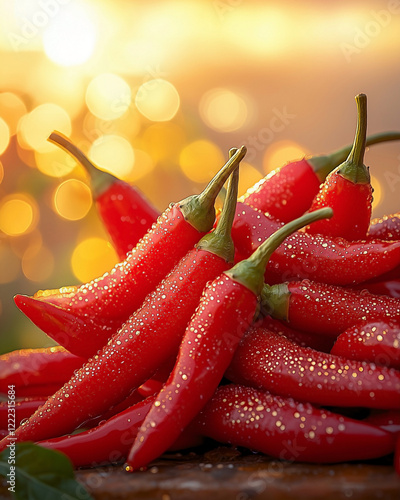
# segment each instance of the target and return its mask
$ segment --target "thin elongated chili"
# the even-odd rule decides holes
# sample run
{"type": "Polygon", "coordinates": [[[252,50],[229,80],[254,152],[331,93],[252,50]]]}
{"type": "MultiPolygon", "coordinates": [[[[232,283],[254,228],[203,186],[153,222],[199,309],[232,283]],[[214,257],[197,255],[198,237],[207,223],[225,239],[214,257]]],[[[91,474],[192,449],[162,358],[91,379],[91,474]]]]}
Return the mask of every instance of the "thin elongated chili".
{"type": "Polygon", "coordinates": [[[232,358],[242,336],[254,320],[263,283],[263,277],[268,260],[274,251],[288,235],[307,224],[322,217],[332,216],[331,209],[323,209],[295,220],[281,228],[262,244],[250,258],[239,263],[207,286],[204,291],[198,307],[186,328],[176,363],[172,372],[143,423],[127,460],[127,470],[132,471],[146,465],[165,451],[188,425],[212,396],[232,358]]]}
{"type": "Polygon", "coordinates": [[[238,178],[235,173],[229,187],[223,213],[214,232],[204,236],[197,247],[191,250],[147,298],[142,305],[110,340],[106,346],[83,366],[61,389],[46,401],[25,424],[15,431],[16,440],[41,440],[72,432],[76,426],[90,418],[104,413],[110,407],[125,399],[132,390],[138,387],[151,377],[160,366],[176,354],[187,324],[196,308],[205,284],[232,266],[234,250],[230,235],[230,229],[237,197],[237,184],[238,178]]]}
{"type": "Polygon", "coordinates": [[[351,360],[347,358],[327,353],[322,353],[314,349],[300,346],[286,337],[261,327],[256,327],[247,333],[240,344],[229,368],[226,373],[227,378],[233,382],[258,388],[283,396],[320,405],[344,407],[359,407],[389,409],[400,409],[400,371],[376,365],[368,362],[351,360]]]}
{"type": "Polygon", "coordinates": [[[225,180],[236,167],[247,151],[243,147],[236,151],[226,164],[214,178],[200,195],[192,196],[170,207],[122,263],[116,266],[102,277],[76,288],[60,289],[58,293],[39,292],[32,298],[19,295],[15,297],[16,304],[33,322],[47,334],[75,354],[87,357],[92,355],[109,340],[110,334],[116,331],[142,303],[145,298],[202,236],[212,228],[215,218],[214,201],[225,180]],[[35,299],[50,303],[58,307],[50,308],[44,313],[41,305],[35,299]]]}
{"type": "Polygon", "coordinates": [[[128,183],[117,178],[109,173],[99,170],[88,158],[85,154],[64,135],[55,131],[49,136],[48,140],[60,147],[75,159],[82,164],[89,175],[92,194],[95,201],[97,210],[120,258],[124,259],[127,253],[132,250],[156,220],[160,214],[137,188],[128,183]]]}

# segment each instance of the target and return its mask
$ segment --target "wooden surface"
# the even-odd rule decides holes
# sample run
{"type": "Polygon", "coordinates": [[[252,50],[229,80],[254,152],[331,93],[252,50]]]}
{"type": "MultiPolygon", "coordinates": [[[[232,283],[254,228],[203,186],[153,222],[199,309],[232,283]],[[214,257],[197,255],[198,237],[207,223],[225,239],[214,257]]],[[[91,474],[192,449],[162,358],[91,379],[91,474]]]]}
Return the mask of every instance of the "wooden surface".
{"type": "MultiPolygon", "coordinates": [[[[236,500],[265,499],[271,500],[316,499],[339,500],[343,499],[360,500],[376,499],[387,500],[400,499],[400,478],[396,476],[392,466],[378,463],[323,465],[313,465],[283,462],[271,459],[259,454],[242,454],[229,448],[216,448],[201,455],[193,453],[165,455],[162,460],[155,461],[146,471],[126,473],[121,466],[117,466],[80,470],[76,471],[76,477],[91,493],[96,500],[150,499],[159,500],[223,500],[232,499],[236,500]]],[[[4,483],[0,487],[0,499],[9,499],[4,483]]]]}

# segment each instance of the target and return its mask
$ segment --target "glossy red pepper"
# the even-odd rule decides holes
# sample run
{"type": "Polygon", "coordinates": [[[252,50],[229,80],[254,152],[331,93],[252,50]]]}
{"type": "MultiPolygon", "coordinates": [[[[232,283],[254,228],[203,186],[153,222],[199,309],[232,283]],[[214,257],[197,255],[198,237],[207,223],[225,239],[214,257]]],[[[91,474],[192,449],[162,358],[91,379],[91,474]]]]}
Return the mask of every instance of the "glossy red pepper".
{"type": "Polygon", "coordinates": [[[38,442],[40,445],[46,448],[57,450],[67,455],[75,467],[94,466],[105,464],[120,462],[125,459],[136,436],[138,430],[156,397],[151,396],[109,419],[105,422],[93,428],[78,434],[61,437],[38,442]]]}
{"type": "Polygon", "coordinates": [[[333,170],[327,177],[313,201],[309,210],[312,211],[329,205],[334,211],[334,216],[328,220],[319,221],[306,229],[309,234],[320,234],[335,237],[343,237],[349,241],[362,240],[366,239],[372,212],[372,189],[369,171],[363,162],[365,147],[367,124],[367,98],[365,94],[358,94],[356,98],[358,114],[357,129],[353,146],[346,161],[333,170]]]}
{"type": "Polygon", "coordinates": [[[307,347],[302,347],[285,337],[264,328],[254,328],[245,335],[236,352],[232,362],[225,376],[234,383],[247,385],[301,401],[328,406],[377,408],[386,409],[400,409],[400,371],[379,366],[372,363],[351,360],[344,357],[323,353],[307,347]]]}
{"type": "Polygon", "coordinates": [[[361,322],[349,328],[340,334],[332,348],[331,353],[339,356],[343,356],[349,359],[364,361],[369,361],[383,366],[395,368],[400,370],[400,328],[399,324],[388,320],[383,321],[361,322]]]}
{"type": "Polygon", "coordinates": [[[111,334],[117,330],[142,303],[145,298],[201,237],[211,229],[215,219],[214,201],[225,180],[236,167],[246,152],[242,146],[231,158],[200,195],[192,196],[170,207],[128,256],[124,262],[117,265],[112,271],[89,283],[75,288],[60,289],[59,293],[40,292],[33,298],[17,295],[15,301],[18,307],[42,330],[73,353],[87,357],[92,355],[107,342],[111,334]],[[57,308],[49,306],[45,312],[41,301],[52,303],[57,308]]]}
{"type": "Polygon", "coordinates": [[[341,333],[361,320],[367,321],[384,320],[400,321],[400,300],[388,297],[375,295],[368,293],[306,280],[269,286],[265,285],[262,295],[262,310],[267,314],[287,322],[292,328],[317,333],[335,338],[341,333]]]}
{"type": "MultiPolygon", "coordinates": [[[[247,193],[239,200],[263,212],[268,212],[272,217],[284,222],[288,222],[300,216],[309,209],[314,198],[317,194],[321,184],[329,173],[346,159],[353,146],[349,145],[329,155],[320,155],[291,162],[272,172],[247,191],[247,193]]],[[[368,136],[366,142],[367,146],[378,143],[400,139],[400,132],[387,132],[368,136]]]]}
{"type": "Polygon", "coordinates": [[[49,136],[48,140],[60,147],[80,163],[86,170],[89,175],[92,194],[95,201],[97,210],[120,258],[124,259],[127,253],[132,250],[156,220],[160,214],[137,188],[121,180],[106,172],[100,170],[89,160],[85,154],[66,137],[58,132],[54,132],[49,136]]]}
{"type": "Polygon", "coordinates": [[[204,291],[197,309],[187,326],[176,363],[172,372],[143,423],[127,460],[127,470],[132,471],[144,466],[167,450],[213,395],[225,372],[244,333],[252,323],[256,313],[266,265],[273,252],[290,233],[319,218],[333,215],[329,209],[309,214],[288,224],[280,229],[258,248],[250,258],[241,262],[208,285],[204,291]]]}
{"type": "Polygon", "coordinates": [[[21,425],[22,421],[30,417],[36,410],[39,406],[45,402],[46,397],[39,397],[35,398],[27,398],[20,400],[16,400],[11,404],[9,404],[9,401],[0,401],[0,429],[4,430],[8,428],[10,422],[12,421],[12,424],[17,426],[21,425]]]}
{"type": "Polygon", "coordinates": [[[395,241],[400,240],[400,212],[395,214],[385,215],[380,218],[376,218],[372,220],[369,229],[368,233],[368,237],[372,239],[379,239],[391,241],[395,241]]]}
{"type": "Polygon", "coordinates": [[[331,463],[354,460],[362,460],[384,456],[392,452],[394,448],[394,440],[391,434],[374,426],[333,413],[327,410],[318,408],[308,403],[300,403],[292,399],[273,395],[256,389],[234,385],[228,385],[219,388],[200,416],[195,427],[199,432],[222,443],[229,443],[235,446],[243,446],[252,450],[258,451],[279,459],[289,461],[324,463],[331,463]]]}
{"type": "Polygon", "coordinates": [[[16,430],[15,437],[19,440],[39,440],[57,436],[73,431],[77,425],[90,418],[102,414],[111,406],[126,398],[129,393],[149,379],[164,362],[176,355],[187,324],[196,308],[205,284],[231,267],[234,250],[230,235],[230,231],[237,195],[237,184],[238,178],[235,173],[229,187],[224,209],[215,231],[204,236],[197,247],[190,251],[173,270],[146,299],[141,308],[137,310],[101,351],[91,359],[55,394],[32,416],[26,424],[16,430]]]}
{"type": "Polygon", "coordinates": [[[48,394],[48,387],[61,386],[71,377],[75,370],[79,369],[84,363],[85,359],[75,356],[59,345],[54,347],[33,349],[23,349],[14,351],[0,356],[0,393],[7,394],[9,385],[15,386],[17,397],[24,396],[30,391],[36,391],[48,394]]]}
{"type": "MultiPolygon", "coordinates": [[[[394,269],[400,265],[400,241],[388,242],[378,240],[370,241],[349,242],[342,238],[333,238],[298,232],[286,239],[273,255],[267,267],[265,278],[267,283],[276,283],[296,279],[310,279],[336,285],[346,285],[360,283],[394,269]]],[[[246,258],[253,253],[258,246],[282,225],[271,217],[242,203],[238,203],[235,218],[232,229],[232,235],[237,251],[237,259],[246,258]]]]}
{"type": "Polygon", "coordinates": [[[322,352],[330,352],[334,343],[334,339],[315,333],[295,330],[283,322],[269,316],[263,316],[256,324],[257,327],[265,328],[277,334],[284,336],[303,347],[310,347],[322,352]]]}

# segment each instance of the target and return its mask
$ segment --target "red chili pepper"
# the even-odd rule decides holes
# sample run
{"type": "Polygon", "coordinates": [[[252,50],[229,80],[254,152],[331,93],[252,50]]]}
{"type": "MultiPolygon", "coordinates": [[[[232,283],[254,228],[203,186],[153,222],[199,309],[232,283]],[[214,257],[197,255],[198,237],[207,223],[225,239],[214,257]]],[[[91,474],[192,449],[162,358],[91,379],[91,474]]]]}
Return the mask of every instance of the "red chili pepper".
{"type": "MultiPolygon", "coordinates": [[[[155,399],[155,395],[148,398],[140,402],[93,428],[78,434],[70,435],[39,442],[38,444],[43,447],[60,451],[69,457],[75,467],[90,467],[125,461],[138,430],[155,399]]],[[[170,450],[179,450],[200,445],[202,441],[201,435],[192,431],[181,434],[175,443],[171,446],[170,450]]]]}
{"type": "Polygon", "coordinates": [[[55,346],[55,347],[32,349],[23,349],[4,354],[0,356],[0,392],[6,394],[8,390],[8,385],[14,385],[18,397],[26,395],[25,389],[37,390],[38,391],[44,390],[47,395],[47,387],[61,386],[71,377],[75,370],[79,369],[86,360],[76,356],[65,350],[63,347],[55,346]]]}
{"type": "Polygon", "coordinates": [[[389,320],[381,321],[364,322],[356,324],[340,334],[332,348],[331,353],[339,356],[343,356],[353,360],[368,361],[384,366],[395,368],[400,370],[400,325],[389,320]]]}
{"type": "Polygon", "coordinates": [[[76,426],[89,418],[102,414],[112,405],[119,403],[132,391],[151,377],[161,365],[177,352],[187,324],[198,304],[202,291],[206,284],[231,266],[234,250],[230,235],[230,231],[237,195],[237,175],[234,175],[228,188],[228,194],[222,215],[214,232],[204,236],[197,247],[191,250],[178,264],[175,268],[146,299],[143,304],[111,339],[108,344],[85,365],[55,394],[33,415],[25,425],[16,429],[15,436],[18,440],[39,440],[57,436],[73,431],[76,426]]]}
{"type": "Polygon", "coordinates": [[[28,398],[21,400],[16,400],[14,405],[10,405],[8,401],[0,401],[0,429],[7,429],[11,420],[13,425],[19,426],[24,419],[28,418],[35,412],[38,407],[44,403],[46,399],[44,396],[40,398],[28,398]]]}
{"type": "Polygon", "coordinates": [[[325,209],[295,220],[280,229],[257,249],[255,253],[248,259],[239,263],[233,268],[217,278],[205,288],[196,312],[188,324],[181,344],[177,361],[171,374],[145,419],[127,459],[127,470],[132,471],[144,466],[167,450],[213,395],[225,372],[244,333],[251,324],[257,311],[258,302],[263,284],[263,277],[268,260],[273,252],[290,233],[319,218],[332,215],[331,209],[325,209]]]}
{"type": "Polygon", "coordinates": [[[321,186],[310,207],[310,212],[328,205],[334,210],[334,216],[329,220],[320,221],[305,229],[309,234],[321,234],[333,237],[343,237],[349,241],[362,240],[366,239],[372,212],[372,189],[369,171],[363,162],[365,147],[367,124],[367,98],[365,94],[358,94],[356,99],[358,114],[357,128],[353,146],[346,161],[332,171],[321,186]]]}
{"type": "Polygon", "coordinates": [[[120,413],[119,413],[105,422],[89,430],[70,436],[65,436],[38,442],[43,447],[57,450],[67,455],[75,467],[99,466],[99,465],[119,462],[125,459],[136,436],[139,427],[142,423],[152,404],[156,396],[151,396],[120,413]]]}
{"type": "MultiPolygon", "coordinates": [[[[388,242],[376,240],[370,241],[349,242],[342,238],[333,238],[317,235],[312,235],[302,232],[297,232],[286,239],[273,255],[267,267],[265,278],[268,283],[278,283],[294,279],[310,279],[336,285],[344,285],[360,283],[394,269],[400,264],[400,241],[388,242]]],[[[235,218],[232,229],[232,235],[238,255],[237,259],[246,258],[253,253],[258,246],[283,224],[243,203],[238,203],[235,218]]]]}
{"type": "Polygon", "coordinates": [[[388,297],[373,295],[367,292],[357,291],[310,281],[304,280],[269,286],[265,284],[262,295],[262,307],[264,312],[278,319],[285,321],[293,328],[306,331],[313,332],[332,337],[336,337],[348,328],[361,321],[389,320],[400,322],[400,300],[388,297]]]}
{"type": "Polygon", "coordinates": [[[247,151],[242,147],[231,158],[200,195],[192,196],[170,207],[124,261],[102,277],[82,286],[66,290],[65,294],[62,289],[56,294],[38,293],[33,299],[19,295],[15,297],[16,304],[33,322],[47,334],[75,354],[88,357],[92,355],[108,341],[110,334],[115,332],[128,318],[142,303],[145,298],[201,237],[211,229],[215,218],[214,201],[225,180],[236,167],[247,151]],[[42,301],[52,303],[57,306],[43,313],[42,301]],[[116,329],[110,332],[110,323],[116,329]]]}
{"type": "Polygon", "coordinates": [[[334,343],[334,339],[319,334],[295,330],[287,325],[276,319],[269,316],[265,316],[257,322],[256,327],[265,328],[279,335],[284,336],[303,347],[310,347],[322,352],[330,352],[334,343]]]}
{"type": "Polygon", "coordinates": [[[302,347],[285,337],[263,328],[253,328],[242,340],[226,373],[226,377],[234,383],[247,385],[301,401],[330,406],[379,408],[384,409],[400,409],[400,371],[379,366],[372,363],[351,360],[344,357],[323,353],[307,347],[302,347]]]}
{"type": "Polygon", "coordinates": [[[256,389],[232,385],[228,385],[219,388],[212,400],[208,403],[201,415],[195,428],[199,432],[220,442],[249,448],[286,461],[325,463],[331,463],[355,460],[364,460],[384,456],[392,452],[394,448],[393,435],[374,426],[333,413],[327,410],[318,408],[308,403],[300,403],[292,399],[273,395],[256,389]]]}
{"type": "Polygon", "coordinates": [[[397,214],[385,215],[381,218],[376,218],[372,220],[369,229],[368,233],[368,237],[374,239],[379,239],[391,241],[395,241],[400,240],[400,213],[395,213],[397,214]]]}
{"type": "MultiPolygon", "coordinates": [[[[317,194],[321,184],[329,173],[346,159],[353,146],[349,145],[329,155],[320,155],[291,162],[272,172],[247,191],[247,193],[239,200],[263,212],[267,212],[273,217],[284,222],[288,222],[300,216],[309,209],[314,198],[317,194]]],[[[400,139],[400,132],[388,132],[369,136],[366,141],[367,146],[378,143],[400,139]]]]}
{"type": "Polygon", "coordinates": [[[101,171],[89,160],[85,154],[66,137],[58,132],[54,132],[49,136],[48,140],[60,147],[80,163],[86,170],[90,176],[91,188],[98,212],[112,240],[116,250],[121,259],[125,259],[126,253],[132,250],[156,220],[160,214],[149,202],[137,188],[121,180],[106,172],[101,171]]]}

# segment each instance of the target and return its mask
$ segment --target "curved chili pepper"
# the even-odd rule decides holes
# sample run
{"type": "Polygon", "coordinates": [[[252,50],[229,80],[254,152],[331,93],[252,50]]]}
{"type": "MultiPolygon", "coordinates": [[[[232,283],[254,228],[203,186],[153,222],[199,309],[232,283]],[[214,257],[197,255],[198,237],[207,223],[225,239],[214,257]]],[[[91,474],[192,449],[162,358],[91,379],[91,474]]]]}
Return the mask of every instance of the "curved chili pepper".
{"type": "Polygon", "coordinates": [[[92,355],[107,342],[110,336],[110,322],[115,332],[143,302],[145,298],[201,237],[211,229],[215,218],[214,201],[225,180],[236,167],[247,151],[242,147],[231,158],[200,195],[192,196],[172,206],[159,218],[157,222],[125,260],[104,276],[84,285],[54,294],[39,293],[33,298],[16,295],[15,300],[18,307],[42,330],[73,353],[87,357],[92,355]],[[60,307],[50,308],[44,315],[41,305],[36,299],[53,304],[60,307]]]}
{"type": "Polygon", "coordinates": [[[256,327],[265,328],[279,335],[284,336],[303,347],[310,347],[322,352],[330,352],[334,343],[334,339],[315,333],[295,330],[282,322],[269,316],[265,316],[257,322],[256,327]]]}
{"type": "MultiPolygon", "coordinates": [[[[249,205],[264,212],[268,212],[273,217],[284,222],[288,222],[300,216],[308,210],[319,190],[321,184],[329,173],[346,159],[353,146],[349,145],[329,155],[314,156],[289,163],[273,171],[252,187],[246,193],[240,200],[249,205]]],[[[366,140],[366,146],[378,143],[400,139],[400,132],[387,132],[369,136],[366,140]]]]}
{"type": "Polygon", "coordinates": [[[188,324],[180,348],[177,360],[173,370],[142,425],[128,457],[126,469],[132,471],[144,466],[167,450],[212,396],[232,358],[241,338],[252,322],[257,311],[258,302],[263,283],[263,277],[268,260],[274,251],[288,235],[320,217],[333,216],[329,208],[301,217],[281,228],[257,249],[249,259],[241,262],[217,278],[205,288],[196,312],[188,324]]]}
{"type": "Polygon", "coordinates": [[[43,441],[39,441],[38,444],[43,447],[57,450],[67,455],[75,467],[90,466],[98,466],[103,464],[120,462],[125,459],[136,436],[138,430],[156,397],[151,396],[120,413],[119,413],[102,424],[81,433],[70,436],[64,436],[43,441]]]}
{"type": "Polygon", "coordinates": [[[60,346],[46,348],[17,350],[0,356],[0,393],[7,393],[9,385],[14,385],[18,397],[25,395],[24,389],[32,389],[34,386],[36,391],[45,390],[49,386],[61,386],[71,377],[75,370],[79,369],[85,361],[85,359],[75,356],[60,346]]]}
{"type": "MultiPolygon", "coordinates": [[[[342,238],[333,238],[298,232],[286,239],[273,255],[267,267],[265,278],[268,283],[278,283],[294,279],[310,279],[336,285],[345,285],[363,282],[396,268],[400,263],[400,241],[388,242],[378,240],[370,241],[349,242],[342,238]]],[[[253,253],[258,246],[283,224],[243,203],[238,203],[235,218],[232,229],[232,235],[238,255],[236,259],[246,258],[253,253]]]]}
{"type": "Polygon", "coordinates": [[[278,319],[285,321],[293,328],[335,337],[361,320],[366,321],[389,320],[400,322],[400,301],[393,298],[375,295],[362,291],[358,291],[306,280],[269,286],[265,285],[262,294],[262,311],[278,319]]]}
{"type": "Polygon", "coordinates": [[[380,239],[384,240],[395,241],[400,240],[400,212],[395,214],[385,215],[381,218],[376,218],[372,220],[369,229],[368,233],[368,237],[374,239],[380,239]]]}
{"type": "Polygon", "coordinates": [[[362,460],[384,456],[392,452],[394,448],[393,436],[389,433],[366,423],[348,418],[314,406],[309,403],[301,403],[289,398],[285,398],[251,388],[234,385],[219,387],[215,395],[205,408],[196,423],[195,430],[220,442],[249,448],[283,460],[322,463],[332,463],[353,460],[362,460]]]}
{"type": "Polygon", "coordinates": [[[331,353],[339,356],[343,356],[351,360],[369,361],[383,366],[395,368],[400,370],[400,325],[389,320],[358,323],[340,334],[332,348],[331,353]]]}
{"type": "Polygon", "coordinates": [[[312,211],[329,205],[334,211],[334,216],[328,220],[320,221],[306,228],[306,232],[313,234],[320,234],[335,237],[343,237],[349,241],[362,240],[366,239],[372,212],[372,189],[369,171],[363,162],[365,147],[367,124],[367,98],[365,94],[358,94],[356,98],[358,115],[356,135],[353,146],[346,161],[333,170],[327,177],[313,201],[309,210],[312,211]]]}
{"type": "Polygon", "coordinates": [[[120,258],[124,259],[127,253],[132,250],[156,220],[160,214],[149,202],[137,188],[121,180],[106,172],[100,170],[88,159],[86,155],[65,136],[59,132],[54,132],[49,136],[48,140],[60,147],[68,154],[81,163],[90,176],[91,190],[96,203],[97,210],[120,258]]]}
{"type": "Polygon", "coordinates": [[[263,328],[253,328],[242,340],[226,373],[226,377],[234,383],[247,385],[301,401],[330,406],[379,408],[384,409],[400,409],[400,371],[379,366],[372,363],[351,360],[344,357],[323,353],[307,347],[302,347],[285,337],[263,328]]]}
{"type": "Polygon", "coordinates": [[[14,432],[17,440],[39,440],[57,436],[73,431],[76,426],[89,418],[102,414],[111,406],[120,402],[133,390],[150,378],[163,363],[176,354],[187,324],[195,310],[206,283],[230,268],[234,250],[230,235],[230,228],[233,217],[237,194],[237,185],[238,177],[234,174],[229,185],[223,212],[215,231],[204,236],[197,247],[191,250],[178,264],[174,269],[145,300],[143,304],[111,339],[108,344],[91,359],[55,394],[23,425],[14,432]]]}

